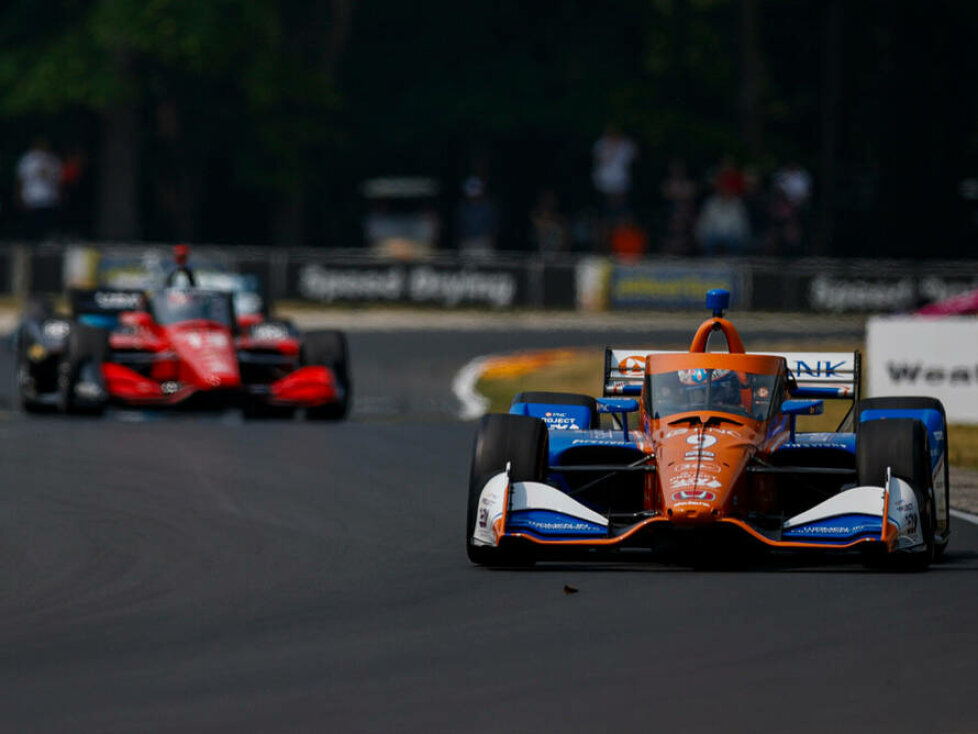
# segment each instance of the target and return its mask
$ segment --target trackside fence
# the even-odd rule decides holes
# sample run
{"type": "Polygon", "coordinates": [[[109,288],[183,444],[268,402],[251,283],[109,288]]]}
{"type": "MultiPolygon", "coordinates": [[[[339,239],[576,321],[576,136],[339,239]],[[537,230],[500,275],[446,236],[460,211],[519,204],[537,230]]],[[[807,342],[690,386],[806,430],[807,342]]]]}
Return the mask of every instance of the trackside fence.
{"type": "MultiPolygon", "coordinates": [[[[460,257],[457,253],[442,253],[422,260],[404,261],[379,258],[364,250],[200,245],[193,248],[194,257],[232,271],[255,275],[271,299],[326,304],[414,305],[435,308],[522,308],[616,310],[701,308],[704,290],[720,286],[731,290],[737,307],[760,311],[901,313],[978,287],[978,260],[936,261],[757,258],[709,259],[657,257],[626,263],[599,256],[545,256],[511,251],[476,259],[460,257]]],[[[87,243],[29,245],[0,243],[0,292],[22,298],[32,294],[60,294],[67,287],[124,281],[140,263],[163,268],[169,261],[169,246],[148,244],[110,245],[87,243]]]]}

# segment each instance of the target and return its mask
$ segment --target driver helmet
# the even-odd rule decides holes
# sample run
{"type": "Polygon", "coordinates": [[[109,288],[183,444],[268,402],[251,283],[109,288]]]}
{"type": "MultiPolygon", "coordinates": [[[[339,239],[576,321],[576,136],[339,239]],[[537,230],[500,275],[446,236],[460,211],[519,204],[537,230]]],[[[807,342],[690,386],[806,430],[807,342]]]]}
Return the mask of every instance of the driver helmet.
{"type": "Polygon", "coordinates": [[[742,408],[740,389],[740,383],[735,372],[727,369],[711,369],[696,368],[687,370],[680,370],[678,374],[680,382],[690,404],[698,403],[706,407],[706,395],[709,394],[710,407],[717,407],[742,408]]]}

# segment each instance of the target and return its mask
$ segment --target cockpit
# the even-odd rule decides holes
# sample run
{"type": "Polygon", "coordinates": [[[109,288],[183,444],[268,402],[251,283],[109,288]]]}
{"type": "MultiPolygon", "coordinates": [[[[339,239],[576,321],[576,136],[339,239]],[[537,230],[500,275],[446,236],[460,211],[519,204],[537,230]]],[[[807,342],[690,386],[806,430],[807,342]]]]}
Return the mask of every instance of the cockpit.
{"type": "Polygon", "coordinates": [[[164,326],[191,320],[206,320],[216,322],[231,328],[234,326],[234,314],[230,295],[226,293],[187,288],[166,288],[152,295],[150,299],[150,309],[156,323],[164,326]]]}
{"type": "Polygon", "coordinates": [[[705,354],[674,354],[651,357],[643,391],[646,411],[653,419],[663,418],[680,413],[705,411],[727,413],[760,421],[768,420],[783,398],[784,368],[782,358],[757,355],[705,354]]]}

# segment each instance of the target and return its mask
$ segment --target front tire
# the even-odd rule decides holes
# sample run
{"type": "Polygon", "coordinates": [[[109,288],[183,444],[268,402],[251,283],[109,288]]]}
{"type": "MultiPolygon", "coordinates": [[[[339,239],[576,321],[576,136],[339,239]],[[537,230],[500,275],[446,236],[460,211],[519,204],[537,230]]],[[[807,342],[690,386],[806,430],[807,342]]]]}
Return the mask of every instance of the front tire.
{"type": "Polygon", "coordinates": [[[309,332],[303,340],[301,359],[303,365],[325,366],[331,369],[337,381],[342,395],[337,402],[306,409],[306,418],[310,420],[341,420],[347,417],[352,397],[352,386],[349,374],[349,361],[347,341],[344,332],[334,330],[309,332]]]}
{"type": "Polygon", "coordinates": [[[497,547],[474,545],[473,540],[482,489],[490,478],[505,470],[508,462],[511,482],[528,481],[545,481],[548,458],[548,436],[546,424],[538,418],[506,414],[488,414],[480,420],[474,445],[469,484],[466,530],[466,549],[469,560],[477,565],[494,566],[510,566],[531,565],[534,561],[532,549],[528,544],[511,545],[503,544],[497,547]]]}
{"type": "Polygon", "coordinates": [[[872,420],[857,424],[856,456],[859,485],[885,486],[887,467],[894,476],[909,482],[916,496],[923,539],[925,547],[923,551],[890,554],[883,561],[883,565],[906,570],[922,570],[927,568],[935,557],[935,536],[934,507],[928,437],[927,431],[922,421],[906,418],[872,420]]]}
{"type": "Polygon", "coordinates": [[[108,333],[104,330],[76,323],[72,325],[67,342],[65,355],[59,367],[58,382],[58,408],[65,414],[101,415],[105,410],[107,402],[107,395],[101,371],[101,367],[108,353],[108,333]],[[79,386],[84,386],[91,392],[87,395],[80,393],[79,386]]]}
{"type": "Polygon", "coordinates": [[[950,495],[948,437],[946,413],[942,402],[936,398],[924,396],[910,396],[906,397],[884,397],[861,399],[855,410],[857,426],[861,413],[866,410],[933,410],[941,415],[944,428],[944,442],[943,499],[944,510],[943,517],[938,517],[935,513],[935,557],[940,558],[945,552],[949,542],[951,521],[950,514],[950,495]],[[940,520],[943,520],[943,532],[940,531],[940,520]]]}

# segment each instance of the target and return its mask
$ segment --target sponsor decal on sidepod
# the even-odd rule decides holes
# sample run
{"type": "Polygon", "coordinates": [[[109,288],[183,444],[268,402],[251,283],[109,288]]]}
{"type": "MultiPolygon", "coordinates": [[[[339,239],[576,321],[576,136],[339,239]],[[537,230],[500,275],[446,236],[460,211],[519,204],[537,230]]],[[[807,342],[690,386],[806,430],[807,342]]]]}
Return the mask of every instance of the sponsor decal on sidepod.
{"type": "Polygon", "coordinates": [[[580,426],[576,423],[576,418],[568,417],[564,413],[546,412],[543,419],[549,428],[556,430],[581,430],[580,426]]]}

